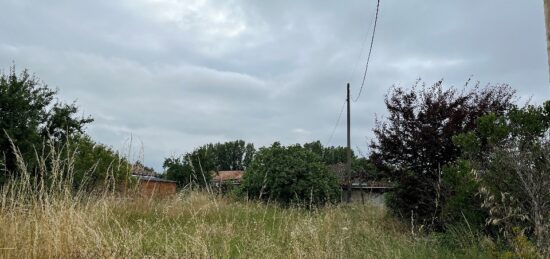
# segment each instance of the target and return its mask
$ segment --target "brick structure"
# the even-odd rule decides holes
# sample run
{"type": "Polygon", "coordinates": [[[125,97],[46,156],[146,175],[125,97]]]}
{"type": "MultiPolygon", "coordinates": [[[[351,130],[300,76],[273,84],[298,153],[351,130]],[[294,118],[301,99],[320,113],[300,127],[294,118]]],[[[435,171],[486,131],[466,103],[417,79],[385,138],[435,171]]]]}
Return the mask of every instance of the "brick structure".
{"type": "Polygon", "coordinates": [[[160,197],[166,197],[171,196],[176,194],[176,182],[159,178],[152,176],[136,175],[132,175],[138,179],[138,189],[141,196],[146,197],[153,197],[151,196],[160,197]]]}

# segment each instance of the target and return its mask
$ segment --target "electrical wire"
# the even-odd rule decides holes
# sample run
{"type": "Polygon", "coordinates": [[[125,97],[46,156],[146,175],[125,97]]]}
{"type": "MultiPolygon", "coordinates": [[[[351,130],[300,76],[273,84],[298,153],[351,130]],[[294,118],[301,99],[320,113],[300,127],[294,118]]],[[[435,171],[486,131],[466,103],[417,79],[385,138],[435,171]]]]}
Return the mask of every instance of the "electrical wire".
{"type": "MultiPolygon", "coordinates": [[[[361,46],[357,61],[355,63],[352,70],[351,71],[347,78],[352,78],[353,76],[357,71],[358,66],[362,59],[365,48],[367,44],[368,38],[369,40],[369,35],[371,34],[371,30],[369,29],[373,26],[369,26],[369,28],[364,36],[361,46]]],[[[374,16],[375,18],[374,11],[370,21],[369,22],[370,25],[372,25],[374,21],[374,16]]]]}
{"type": "MultiPolygon", "coordinates": [[[[355,98],[354,102],[358,102],[357,101],[361,95],[365,82],[371,55],[372,53],[374,38],[376,31],[377,23],[379,14],[380,0],[377,0],[377,4],[376,11],[374,19],[374,22],[369,51],[366,64],[362,82],[357,98],[355,98]]],[[[336,130],[340,122],[346,103],[346,100],[342,105],[338,118],[335,124],[331,134],[326,143],[326,146],[330,146],[329,145],[333,138],[336,130]]],[[[366,40],[369,38],[365,37],[365,39],[361,47],[360,55],[359,56],[361,57],[365,46],[366,40]]],[[[354,67],[352,74],[354,74],[357,66],[357,63],[354,67]]],[[[372,24],[372,19],[371,22],[372,24]]]]}
{"type": "Polygon", "coordinates": [[[331,134],[325,145],[328,146],[329,146],[330,142],[331,142],[337,128],[339,124],[346,104],[346,101],[343,102],[345,103],[343,103],[337,120],[335,124],[331,134]]]}
{"type": "Polygon", "coordinates": [[[357,102],[361,95],[366,79],[366,77],[369,65],[371,55],[373,47],[374,39],[376,31],[377,24],[379,12],[380,2],[380,0],[377,0],[377,4],[375,18],[372,34],[370,46],[368,54],[364,73],[361,86],[358,94],[354,102],[357,102]]]}

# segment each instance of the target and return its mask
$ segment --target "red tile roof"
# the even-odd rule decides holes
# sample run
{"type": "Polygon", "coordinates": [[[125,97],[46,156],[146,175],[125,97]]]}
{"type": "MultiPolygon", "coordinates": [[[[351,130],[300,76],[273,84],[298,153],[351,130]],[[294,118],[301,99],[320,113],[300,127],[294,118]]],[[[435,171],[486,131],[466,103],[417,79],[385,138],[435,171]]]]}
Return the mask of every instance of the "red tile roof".
{"type": "Polygon", "coordinates": [[[245,171],[220,171],[216,173],[213,178],[214,181],[224,181],[235,180],[239,180],[241,179],[244,172],[245,171]]]}

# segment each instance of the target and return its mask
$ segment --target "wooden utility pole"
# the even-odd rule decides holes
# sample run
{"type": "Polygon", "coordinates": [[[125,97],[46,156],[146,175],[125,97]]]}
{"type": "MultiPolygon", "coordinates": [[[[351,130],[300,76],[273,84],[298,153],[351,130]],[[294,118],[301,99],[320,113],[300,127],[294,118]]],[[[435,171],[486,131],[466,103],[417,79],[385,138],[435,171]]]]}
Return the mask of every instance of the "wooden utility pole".
{"type": "Polygon", "coordinates": [[[346,177],[346,202],[351,202],[351,161],[351,152],[350,131],[350,85],[348,82],[347,87],[347,140],[347,156],[346,177]]]}
{"type": "Polygon", "coordinates": [[[549,77],[550,75],[550,0],[544,0],[544,5],[545,23],[546,31],[547,51],[549,68],[549,77]]]}

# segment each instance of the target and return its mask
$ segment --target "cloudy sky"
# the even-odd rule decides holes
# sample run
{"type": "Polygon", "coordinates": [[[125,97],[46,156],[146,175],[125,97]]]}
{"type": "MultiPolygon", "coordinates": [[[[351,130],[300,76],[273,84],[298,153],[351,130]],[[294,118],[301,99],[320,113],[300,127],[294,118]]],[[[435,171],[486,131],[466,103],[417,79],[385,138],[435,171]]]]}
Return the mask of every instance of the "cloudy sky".
{"type": "MultiPolygon", "coordinates": [[[[14,61],[18,69],[27,68],[50,86],[59,89],[59,99],[68,102],[76,100],[82,112],[96,119],[87,129],[94,139],[118,149],[127,150],[131,136],[135,156],[143,156],[145,163],[159,170],[165,157],[186,152],[204,143],[241,139],[263,146],[278,140],[286,144],[320,140],[327,143],[345,98],[345,84],[350,81],[354,97],[359,89],[368,45],[376,4],[375,0],[350,1],[152,0],[41,1],[17,0],[0,0],[0,67],[5,71],[14,61]]],[[[366,153],[375,117],[384,115],[383,97],[390,86],[395,85],[410,86],[420,77],[429,84],[443,78],[447,85],[462,86],[471,75],[483,85],[490,83],[509,83],[523,99],[538,103],[550,98],[542,1],[492,0],[424,1],[382,0],[378,27],[367,82],[361,98],[352,105],[352,143],[366,153]]],[[[331,145],[345,145],[345,120],[336,129],[331,145]]]]}

